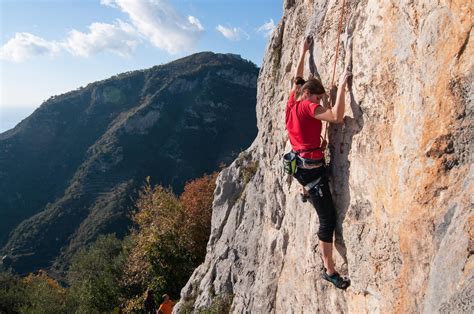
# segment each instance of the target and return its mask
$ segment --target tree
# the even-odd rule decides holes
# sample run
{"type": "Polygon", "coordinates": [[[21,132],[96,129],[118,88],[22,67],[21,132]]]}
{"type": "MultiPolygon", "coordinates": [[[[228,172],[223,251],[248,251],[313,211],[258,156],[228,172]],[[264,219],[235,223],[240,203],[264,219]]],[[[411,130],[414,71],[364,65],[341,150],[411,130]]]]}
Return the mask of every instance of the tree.
{"type": "Polygon", "coordinates": [[[70,285],[68,299],[68,307],[80,313],[109,312],[120,305],[123,300],[123,289],[121,285],[122,276],[124,269],[125,255],[122,248],[122,242],[113,235],[102,235],[87,249],[80,250],[73,258],[71,266],[68,271],[67,276],[70,285]]]}
{"type": "Polygon", "coordinates": [[[30,274],[22,279],[25,285],[24,298],[26,302],[21,308],[22,313],[66,313],[66,289],[61,286],[57,281],[47,275],[47,273],[40,270],[38,274],[30,274]]]}
{"type": "Polygon", "coordinates": [[[21,307],[25,305],[26,301],[25,296],[25,283],[17,276],[8,271],[2,271],[0,274],[0,313],[19,313],[21,307]]]}
{"type": "Polygon", "coordinates": [[[152,288],[157,295],[167,293],[173,296],[178,296],[180,291],[187,281],[194,270],[204,259],[207,241],[209,237],[213,195],[217,173],[188,182],[183,193],[179,198],[169,189],[159,186],[151,187],[149,179],[140,193],[136,204],[137,210],[132,217],[134,227],[131,232],[131,245],[125,273],[125,284],[135,297],[129,304],[128,309],[133,310],[142,303],[143,295],[147,288],[152,288]]]}
{"type": "Polygon", "coordinates": [[[66,312],[66,290],[55,280],[49,277],[43,270],[36,274],[30,274],[22,279],[10,272],[2,271],[0,274],[0,313],[62,313],[66,312]]]}
{"type": "Polygon", "coordinates": [[[185,186],[184,191],[180,197],[180,201],[185,209],[186,222],[185,224],[188,236],[191,238],[190,245],[187,249],[196,258],[196,262],[201,263],[205,258],[207,242],[208,242],[211,229],[212,208],[212,204],[214,196],[214,192],[216,185],[217,172],[210,175],[205,175],[204,177],[190,181],[185,186]]]}

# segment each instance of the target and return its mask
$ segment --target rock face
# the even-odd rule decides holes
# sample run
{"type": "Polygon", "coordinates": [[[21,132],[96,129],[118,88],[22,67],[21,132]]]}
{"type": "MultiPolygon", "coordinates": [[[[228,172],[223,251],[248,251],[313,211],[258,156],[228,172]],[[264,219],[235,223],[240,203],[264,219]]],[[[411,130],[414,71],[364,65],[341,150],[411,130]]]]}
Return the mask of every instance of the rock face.
{"type": "Polygon", "coordinates": [[[160,184],[173,187],[175,193],[180,193],[186,181],[196,178],[219,169],[221,163],[230,164],[239,152],[247,148],[255,138],[257,132],[255,108],[258,69],[254,64],[235,55],[203,52],[146,70],[124,73],[103,81],[92,83],[85,87],[50,99],[15,128],[0,135],[0,245],[6,242],[0,253],[11,256],[15,270],[22,273],[48,267],[54,262],[60,272],[76,251],[99,235],[113,232],[120,236],[128,231],[129,219],[128,215],[137,191],[144,183],[145,177],[150,176],[152,184],[160,184]]]}
{"type": "Polygon", "coordinates": [[[474,239],[472,146],[473,84],[472,5],[467,1],[348,1],[337,71],[341,73],[352,57],[353,85],[347,94],[344,124],[329,127],[331,183],[339,220],[336,232],[336,267],[351,278],[352,286],[344,293],[319,278],[322,267],[317,240],[318,218],[312,206],[299,200],[300,188],[296,180],[288,180],[281,167],[281,155],[290,149],[284,125],[284,114],[292,77],[299,55],[303,36],[312,34],[315,42],[313,56],[317,70],[326,86],[331,80],[342,0],[285,0],[284,15],[271,38],[258,80],[257,119],[259,132],[252,146],[219,175],[215,195],[211,233],[205,261],[194,273],[181,293],[182,301],[175,307],[178,312],[191,304],[195,309],[209,307],[219,296],[232,295],[231,311],[235,313],[397,313],[474,312],[474,239]]]}

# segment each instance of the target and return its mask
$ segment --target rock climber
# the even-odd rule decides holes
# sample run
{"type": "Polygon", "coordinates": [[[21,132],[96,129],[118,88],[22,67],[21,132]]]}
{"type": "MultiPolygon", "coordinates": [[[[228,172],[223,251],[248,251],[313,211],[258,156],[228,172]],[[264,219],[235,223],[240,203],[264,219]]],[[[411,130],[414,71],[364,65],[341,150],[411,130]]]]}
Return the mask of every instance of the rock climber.
{"type": "Polygon", "coordinates": [[[328,183],[321,137],[322,121],[327,121],[331,123],[342,123],[345,106],[345,89],[348,81],[352,74],[346,70],[339,82],[335,104],[332,108],[327,108],[321,104],[326,94],[325,90],[321,82],[313,77],[305,81],[303,77],[304,63],[306,53],[312,45],[312,37],[307,37],[304,41],[293,84],[286,109],[286,127],[292,148],[292,152],[296,155],[296,171],[293,175],[303,187],[310,202],[316,210],[320,223],[318,232],[319,244],[324,264],[323,278],[341,289],[346,289],[350,284],[350,280],[341,276],[335,269],[332,253],[333,249],[333,238],[337,217],[328,183]]]}

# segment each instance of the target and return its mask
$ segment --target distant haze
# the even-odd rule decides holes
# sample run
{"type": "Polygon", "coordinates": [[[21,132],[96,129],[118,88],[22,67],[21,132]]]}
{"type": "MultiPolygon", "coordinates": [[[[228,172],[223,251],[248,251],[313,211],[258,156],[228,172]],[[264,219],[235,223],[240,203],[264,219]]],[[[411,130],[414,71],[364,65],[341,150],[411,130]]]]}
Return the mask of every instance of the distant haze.
{"type": "Polygon", "coordinates": [[[14,127],[20,122],[31,114],[36,108],[32,106],[12,106],[8,107],[0,106],[0,134],[14,127]]]}

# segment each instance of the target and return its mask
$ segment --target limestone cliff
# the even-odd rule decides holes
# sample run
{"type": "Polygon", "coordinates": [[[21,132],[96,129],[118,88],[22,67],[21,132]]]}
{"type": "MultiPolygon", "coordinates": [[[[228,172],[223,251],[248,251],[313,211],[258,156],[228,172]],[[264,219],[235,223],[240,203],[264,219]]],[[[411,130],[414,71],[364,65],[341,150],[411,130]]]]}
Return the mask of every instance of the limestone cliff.
{"type": "Polygon", "coordinates": [[[353,84],[347,96],[344,123],[329,128],[332,190],[338,213],[336,267],[352,279],[352,286],[344,293],[320,279],[322,266],[317,241],[318,218],[311,204],[299,201],[299,184],[282,173],[281,155],[290,149],[284,125],[284,112],[293,73],[298,58],[303,37],[311,33],[316,41],[312,54],[323,83],[328,85],[331,79],[341,0],[285,0],[284,14],[269,43],[258,83],[257,117],[259,133],[252,146],[219,175],[215,195],[212,226],[205,262],[197,268],[182,292],[182,301],[175,310],[208,307],[220,296],[230,295],[231,311],[235,313],[323,313],[346,312],[397,313],[474,312],[474,245],[473,184],[472,155],[473,47],[471,38],[473,6],[471,1],[418,1],[370,0],[348,1],[337,68],[340,75],[351,56],[353,61],[353,84]]]}

